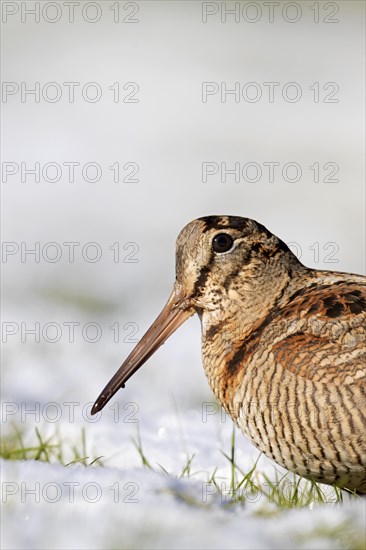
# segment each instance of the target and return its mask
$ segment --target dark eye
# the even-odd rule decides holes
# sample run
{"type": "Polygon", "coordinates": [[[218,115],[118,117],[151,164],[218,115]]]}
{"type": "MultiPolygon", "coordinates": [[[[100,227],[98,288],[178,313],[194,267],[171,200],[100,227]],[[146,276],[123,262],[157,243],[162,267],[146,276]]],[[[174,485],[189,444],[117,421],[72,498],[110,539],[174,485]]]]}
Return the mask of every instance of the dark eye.
{"type": "Polygon", "coordinates": [[[224,233],[219,233],[213,238],[212,245],[214,251],[218,253],[222,253],[226,252],[232,248],[234,242],[232,237],[228,234],[224,233]]]}

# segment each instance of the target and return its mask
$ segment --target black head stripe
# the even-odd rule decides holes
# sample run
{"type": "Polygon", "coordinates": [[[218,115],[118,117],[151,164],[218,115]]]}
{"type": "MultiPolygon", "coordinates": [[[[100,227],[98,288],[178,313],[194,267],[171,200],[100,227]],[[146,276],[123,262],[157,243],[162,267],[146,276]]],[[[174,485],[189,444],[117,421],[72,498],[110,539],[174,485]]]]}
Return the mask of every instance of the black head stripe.
{"type": "Polygon", "coordinates": [[[248,226],[251,221],[249,219],[236,216],[208,216],[199,219],[205,223],[203,231],[204,232],[214,229],[219,230],[231,229],[235,229],[240,231],[244,231],[248,226]]]}
{"type": "Polygon", "coordinates": [[[214,253],[212,250],[211,253],[208,263],[201,268],[199,275],[194,285],[193,293],[193,297],[201,293],[201,289],[204,287],[208,277],[211,270],[211,267],[214,261],[214,253]]]}

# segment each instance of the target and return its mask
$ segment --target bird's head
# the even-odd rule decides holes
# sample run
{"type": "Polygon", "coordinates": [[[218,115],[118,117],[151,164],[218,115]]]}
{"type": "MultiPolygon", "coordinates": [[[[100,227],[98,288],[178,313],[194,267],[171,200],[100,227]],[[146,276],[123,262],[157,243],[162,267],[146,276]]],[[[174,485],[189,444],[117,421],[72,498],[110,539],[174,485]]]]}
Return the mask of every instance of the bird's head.
{"type": "Polygon", "coordinates": [[[285,243],[269,232],[264,226],[250,219],[233,216],[208,216],[193,221],[184,227],[177,238],[176,249],[176,280],[171,294],[163,310],[104,389],[92,408],[92,414],[97,413],[125,383],[187,318],[197,312],[201,318],[218,319],[232,314],[235,309],[241,308],[250,317],[260,307],[269,301],[277,282],[288,267],[299,263],[285,243]]]}

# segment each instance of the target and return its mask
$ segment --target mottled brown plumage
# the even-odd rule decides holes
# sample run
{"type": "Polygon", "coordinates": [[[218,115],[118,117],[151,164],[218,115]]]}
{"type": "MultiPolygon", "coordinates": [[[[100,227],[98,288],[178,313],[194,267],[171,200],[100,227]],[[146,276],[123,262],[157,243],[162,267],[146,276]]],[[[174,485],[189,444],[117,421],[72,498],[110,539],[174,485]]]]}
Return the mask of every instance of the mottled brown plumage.
{"type": "Polygon", "coordinates": [[[304,267],[285,244],[260,224],[252,220],[230,216],[210,216],[193,221],[182,230],[177,240],[175,287],[163,311],[104,390],[93,407],[93,414],[101,409],[111,397],[185,319],[196,312],[201,319],[203,365],[211,387],[220,403],[240,428],[262,452],[289,470],[311,479],[366,494],[366,277],[353,274],[314,270],[304,267]]]}

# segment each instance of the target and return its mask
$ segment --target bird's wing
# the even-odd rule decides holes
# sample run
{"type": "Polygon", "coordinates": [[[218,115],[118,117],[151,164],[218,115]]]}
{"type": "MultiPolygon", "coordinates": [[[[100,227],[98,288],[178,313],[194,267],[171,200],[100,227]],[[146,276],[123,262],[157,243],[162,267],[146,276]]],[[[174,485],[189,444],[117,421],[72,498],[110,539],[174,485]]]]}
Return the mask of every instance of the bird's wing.
{"type": "Polygon", "coordinates": [[[357,282],[342,281],[335,284],[325,285],[314,284],[304,289],[281,310],[280,318],[286,329],[282,332],[285,336],[273,344],[272,351],[276,362],[297,375],[317,382],[364,386],[366,379],[366,286],[357,282]]]}

